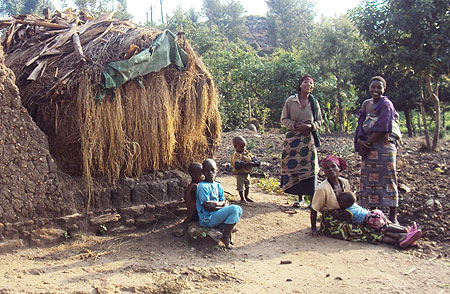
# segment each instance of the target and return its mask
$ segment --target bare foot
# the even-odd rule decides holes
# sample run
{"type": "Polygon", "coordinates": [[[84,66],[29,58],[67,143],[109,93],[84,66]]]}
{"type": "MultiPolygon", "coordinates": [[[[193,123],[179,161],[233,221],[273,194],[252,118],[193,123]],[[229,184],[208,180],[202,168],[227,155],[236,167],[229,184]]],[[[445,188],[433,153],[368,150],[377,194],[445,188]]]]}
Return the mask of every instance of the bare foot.
{"type": "Polygon", "coordinates": [[[395,225],[400,225],[396,217],[392,219],[388,219],[395,225]]]}
{"type": "Polygon", "coordinates": [[[226,248],[228,249],[232,249],[233,247],[233,243],[231,242],[231,238],[227,237],[224,237],[222,240],[225,245],[226,248]]]}
{"type": "MultiPolygon", "coordinates": [[[[247,199],[243,198],[241,198],[240,202],[246,204],[248,203],[247,199]]],[[[253,202],[253,201],[252,200],[252,202],[253,202]]]]}
{"type": "Polygon", "coordinates": [[[254,200],[250,199],[252,198],[246,197],[246,201],[249,202],[254,202],[254,200]]]}

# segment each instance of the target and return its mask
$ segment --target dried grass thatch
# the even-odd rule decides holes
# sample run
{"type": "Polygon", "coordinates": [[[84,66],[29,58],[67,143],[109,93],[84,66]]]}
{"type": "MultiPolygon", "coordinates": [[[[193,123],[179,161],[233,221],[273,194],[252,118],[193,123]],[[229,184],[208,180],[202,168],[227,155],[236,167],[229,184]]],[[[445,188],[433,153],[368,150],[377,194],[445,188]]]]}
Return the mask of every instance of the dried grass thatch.
{"type": "Polygon", "coordinates": [[[88,15],[68,10],[62,13],[57,12],[49,19],[28,16],[0,22],[0,26],[9,26],[8,32],[2,37],[6,55],[6,64],[15,72],[23,103],[38,124],[48,136],[51,152],[63,169],[71,173],[81,173],[90,183],[93,177],[107,177],[112,183],[121,176],[140,176],[142,171],[184,167],[193,161],[199,161],[212,154],[220,139],[221,125],[216,90],[211,76],[202,62],[184,38],[176,40],[188,55],[189,61],[185,72],[170,66],[142,77],[144,88],[140,87],[136,81],[130,81],[114,91],[115,95],[101,101],[95,99],[102,77],[101,72],[107,63],[118,60],[132,48],[148,48],[161,32],[155,29],[137,27],[130,22],[114,20],[111,14],[95,19],[88,15]]]}

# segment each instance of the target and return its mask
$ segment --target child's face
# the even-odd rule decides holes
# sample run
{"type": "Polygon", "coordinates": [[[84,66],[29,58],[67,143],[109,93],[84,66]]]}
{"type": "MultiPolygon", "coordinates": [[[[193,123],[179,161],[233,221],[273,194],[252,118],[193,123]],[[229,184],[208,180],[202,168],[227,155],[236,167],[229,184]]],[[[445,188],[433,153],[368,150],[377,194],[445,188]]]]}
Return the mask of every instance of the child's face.
{"type": "Polygon", "coordinates": [[[234,145],[235,150],[240,153],[242,153],[244,151],[245,147],[245,143],[243,142],[235,142],[234,145]]]}
{"type": "Polygon", "coordinates": [[[216,177],[218,171],[217,166],[215,162],[211,162],[207,164],[204,164],[203,169],[203,173],[205,177],[205,181],[210,182],[214,181],[216,177]]]}
{"type": "Polygon", "coordinates": [[[324,173],[327,179],[335,178],[339,176],[340,169],[338,165],[334,162],[332,161],[328,161],[324,163],[323,169],[324,173]]]}
{"type": "Polygon", "coordinates": [[[193,182],[198,183],[202,181],[203,181],[203,177],[204,177],[201,170],[199,171],[194,172],[191,176],[193,182]]]}

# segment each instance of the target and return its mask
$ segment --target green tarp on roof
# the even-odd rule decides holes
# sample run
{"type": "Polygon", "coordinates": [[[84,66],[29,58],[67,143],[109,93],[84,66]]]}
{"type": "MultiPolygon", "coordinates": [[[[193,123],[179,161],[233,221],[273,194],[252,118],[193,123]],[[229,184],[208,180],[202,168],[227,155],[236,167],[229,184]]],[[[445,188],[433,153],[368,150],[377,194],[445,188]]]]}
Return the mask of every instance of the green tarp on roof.
{"type": "Polygon", "coordinates": [[[176,41],[176,35],[166,29],[152,44],[151,47],[130,58],[130,59],[113,62],[106,65],[104,71],[102,72],[104,77],[104,84],[101,85],[101,89],[96,98],[100,100],[105,97],[106,89],[118,88],[128,81],[150,73],[159,71],[163,68],[172,64],[176,66],[182,71],[186,68],[188,60],[188,56],[184,50],[180,47],[176,41]]]}

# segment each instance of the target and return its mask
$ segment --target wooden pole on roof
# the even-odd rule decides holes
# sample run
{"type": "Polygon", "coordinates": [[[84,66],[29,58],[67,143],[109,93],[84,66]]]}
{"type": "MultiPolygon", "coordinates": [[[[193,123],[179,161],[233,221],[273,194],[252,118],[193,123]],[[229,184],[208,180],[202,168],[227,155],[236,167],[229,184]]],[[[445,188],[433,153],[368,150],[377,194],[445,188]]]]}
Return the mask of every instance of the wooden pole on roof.
{"type": "Polygon", "coordinates": [[[12,20],[1,20],[0,22],[0,26],[8,26],[14,23],[25,24],[45,27],[59,29],[68,29],[69,27],[65,25],[62,25],[39,20],[28,20],[14,19],[12,20]]]}
{"type": "Polygon", "coordinates": [[[160,4],[161,14],[161,23],[164,24],[163,11],[163,5],[162,7],[163,0],[160,0],[160,4]]]}
{"type": "Polygon", "coordinates": [[[150,8],[150,22],[153,23],[153,6],[151,3],[150,8]]]}

